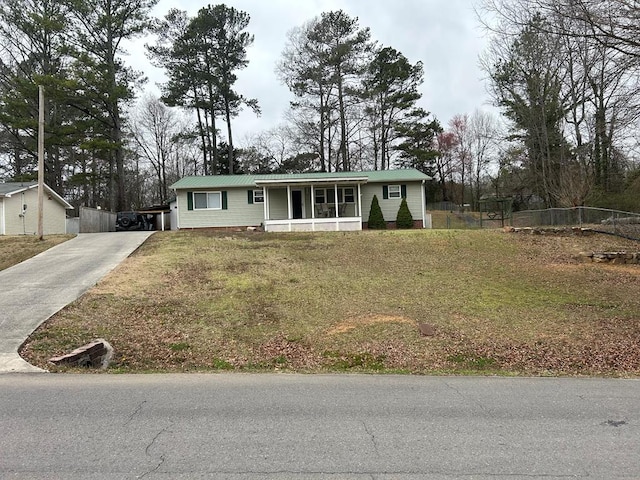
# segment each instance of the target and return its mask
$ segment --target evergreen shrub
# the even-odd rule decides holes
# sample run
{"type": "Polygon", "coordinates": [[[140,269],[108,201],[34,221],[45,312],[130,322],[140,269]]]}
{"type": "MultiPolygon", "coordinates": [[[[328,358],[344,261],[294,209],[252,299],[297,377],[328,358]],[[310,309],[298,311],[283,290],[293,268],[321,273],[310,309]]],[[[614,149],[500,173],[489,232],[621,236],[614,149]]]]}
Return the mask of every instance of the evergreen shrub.
{"type": "Polygon", "coordinates": [[[400,205],[397,215],[396,220],[396,227],[399,229],[408,229],[413,228],[413,218],[411,213],[409,209],[405,198],[403,198],[400,205]]]}
{"type": "Polygon", "coordinates": [[[374,195],[371,205],[368,221],[368,229],[386,229],[386,224],[376,195],[374,195]]]}

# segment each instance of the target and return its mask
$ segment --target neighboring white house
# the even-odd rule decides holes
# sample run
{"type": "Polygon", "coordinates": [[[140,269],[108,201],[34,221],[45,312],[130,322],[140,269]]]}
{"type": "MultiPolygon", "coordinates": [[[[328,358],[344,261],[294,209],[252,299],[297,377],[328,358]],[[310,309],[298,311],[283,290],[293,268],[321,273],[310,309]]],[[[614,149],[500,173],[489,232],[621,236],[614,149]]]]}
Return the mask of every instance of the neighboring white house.
{"type": "Polygon", "coordinates": [[[415,169],[377,171],[292,174],[193,176],[183,178],[170,187],[176,191],[175,217],[177,229],[249,227],[263,227],[265,231],[336,231],[359,230],[366,228],[372,199],[376,195],[385,220],[393,226],[402,198],[406,198],[416,228],[428,226],[426,211],[425,183],[430,177],[415,169]]]}
{"type": "MultiPolygon", "coordinates": [[[[28,235],[37,234],[38,226],[38,184],[34,182],[9,182],[0,184],[0,235],[28,235]]],[[[43,234],[48,235],[66,233],[66,210],[73,209],[73,207],[49,187],[45,184],[44,189],[43,216],[43,234]]]]}

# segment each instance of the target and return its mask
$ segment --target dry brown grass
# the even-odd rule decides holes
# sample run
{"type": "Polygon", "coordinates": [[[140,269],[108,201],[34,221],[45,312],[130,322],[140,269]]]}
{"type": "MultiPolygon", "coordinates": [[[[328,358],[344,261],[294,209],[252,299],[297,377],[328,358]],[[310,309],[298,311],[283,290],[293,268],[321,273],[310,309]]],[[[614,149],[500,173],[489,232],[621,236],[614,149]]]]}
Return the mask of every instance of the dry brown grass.
{"type": "Polygon", "coordinates": [[[40,253],[48,249],[73,237],[73,235],[47,235],[41,241],[35,236],[0,236],[0,270],[8,268],[40,253]]]}
{"type": "Polygon", "coordinates": [[[331,335],[342,334],[365,326],[379,324],[405,323],[410,324],[415,324],[414,321],[406,317],[394,315],[370,315],[363,317],[354,317],[346,319],[342,322],[334,326],[327,331],[327,335],[331,335]]]}
{"type": "Polygon", "coordinates": [[[581,263],[573,257],[581,251],[614,250],[639,251],[639,243],[606,236],[568,237],[525,236],[494,231],[441,231],[435,230],[313,234],[229,234],[209,232],[158,232],[133,255],[81,299],[63,310],[35,333],[22,353],[34,364],[48,368],[47,359],[99,337],[108,339],[117,351],[111,371],[212,371],[224,369],[259,371],[367,371],[433,373],[636,375],[640,374],[640,267],[581,263]],[[435,327],[435,336],[420,337],[417,325],[427,323],[435,327]]]}

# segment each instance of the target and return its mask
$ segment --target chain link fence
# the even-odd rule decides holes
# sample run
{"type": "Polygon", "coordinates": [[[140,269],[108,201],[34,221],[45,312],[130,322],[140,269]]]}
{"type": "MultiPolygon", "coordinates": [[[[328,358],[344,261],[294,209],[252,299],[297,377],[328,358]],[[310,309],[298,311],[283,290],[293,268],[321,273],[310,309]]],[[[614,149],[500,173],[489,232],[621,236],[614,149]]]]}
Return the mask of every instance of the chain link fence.
{"type": "Polygon", "coordinates": [[[640,214],[615,210],[586,207],[576,207],[572,208],[554,208],[542,210],[531,210],[511,213],[511,226],[516,227],[574,227],[589,228],[595,231],[619,236],[640,241],[640,214]]]}

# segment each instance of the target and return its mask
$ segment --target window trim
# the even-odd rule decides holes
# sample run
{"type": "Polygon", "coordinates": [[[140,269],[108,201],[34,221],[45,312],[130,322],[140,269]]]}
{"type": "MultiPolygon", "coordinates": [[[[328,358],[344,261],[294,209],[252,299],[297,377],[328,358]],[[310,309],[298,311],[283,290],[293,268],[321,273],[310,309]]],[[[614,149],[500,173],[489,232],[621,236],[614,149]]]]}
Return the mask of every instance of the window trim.
{"type": "Polygon", "coordinates": [[[264,189],[253,189],[253,203],[256,204],[264,204],[265,200],[264,189]]]}
{"type": "MultiPolygon", "coordinates": [[[[335,188],[314,188],[314,201],[316,205],[328,203],[329,204],[335,204],[335,188]],[[319,197],[323,200],[318,202],[319,197]]],[[[347,187],[338,187],[338,203],[356,204],[356,188],[352,186],[347,187]],[[347,195],[345,195],[345,190],[351,190],[352,193],[349,197],[353,200],[347,201],[346,199],[347,195]]]]}
{"type": "Polygon", "coordinates": [[[342,188],[343,192],[343,199],[344,203],[351,204],[355,204],[356,194],[356,192],[355,187],[344,187],[342,188]],[[349,195],[352,199],[351,201],[347,200],[347,195],[346,191],[351,189],[351,195],[349,195]]]}
{"type": "Polygon", "coordinates": [[[223,210],[224,205],[223,204],[223,191],[193,191],[193,210],[223,210]],[[219,198],[219,207],[209,207],[209,195],[213,195],[217,194],[219,198]],[[196,195],[206,195],[206,199],[207,207],[202,208],[197,206],[196,195]]]}
{"type": "Polygon", "coordinates": [[[388,190],[388,198],[391,199],[401,199],[402,197],[402,189],[400,184],[391,184],[387,186],[388,190]]]}

